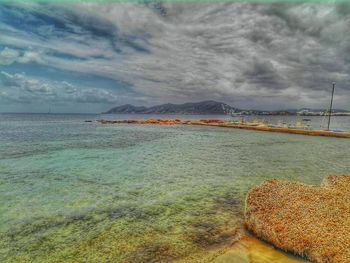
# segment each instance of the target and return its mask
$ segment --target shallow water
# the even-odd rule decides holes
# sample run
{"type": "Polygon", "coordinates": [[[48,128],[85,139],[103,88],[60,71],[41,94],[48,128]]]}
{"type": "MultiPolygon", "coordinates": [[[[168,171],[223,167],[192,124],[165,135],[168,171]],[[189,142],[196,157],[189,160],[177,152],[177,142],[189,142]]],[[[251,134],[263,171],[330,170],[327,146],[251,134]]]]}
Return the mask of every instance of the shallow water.
{"type": "MultiPolygon", "coordinates": [[[[96,119],[102,117],[95,115],[37,115],[0,114],[0,262],[209,262],[222,253],[235,239],[236,231],[241,227],[244,196],[250,187],[268,178],[275,178],[319,184],[324,175],[339,173],[350,173],[350,140],[230,129],[217,127],[190,126],[114,125],[100,125],[96,123],[84,123],[85,119],[96,119]]],[[[350,117],[336,117],[333,122],[334,128],[345,129],[350,126],[350,117]]],[[[108,116],[112,118],[130,118],[130,116],[108,116]]],[[[151,116],[135,116],[143,119],[151,116]]],[[[196,116],[187,118],[205,118],[196,116]]]]}

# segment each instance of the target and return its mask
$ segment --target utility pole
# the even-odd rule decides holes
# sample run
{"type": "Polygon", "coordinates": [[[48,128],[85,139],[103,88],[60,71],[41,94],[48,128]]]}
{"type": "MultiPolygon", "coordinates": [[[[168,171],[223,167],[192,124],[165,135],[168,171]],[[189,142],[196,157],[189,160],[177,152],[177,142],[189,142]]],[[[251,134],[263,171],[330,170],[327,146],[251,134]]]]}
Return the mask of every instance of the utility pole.
{"type": "Polygon", "coordinates": [[[328,125],[327,129],[329,132],[330,128],[330,123],[332,111],[333,100],[335,87],[335,81],[334,83],[333,81],[332,86],[333,84],[332,91],[330,106],[329,112],[328,125]]]}

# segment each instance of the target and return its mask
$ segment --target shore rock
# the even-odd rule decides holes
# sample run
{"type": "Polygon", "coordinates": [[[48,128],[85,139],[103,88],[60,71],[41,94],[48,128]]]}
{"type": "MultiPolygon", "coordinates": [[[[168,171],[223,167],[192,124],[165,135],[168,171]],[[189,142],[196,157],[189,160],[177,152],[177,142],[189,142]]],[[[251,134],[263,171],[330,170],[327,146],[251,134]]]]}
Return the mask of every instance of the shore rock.
{"type": "Polygon", "coordinates": [[[246,228],[262,239],[267,241],[284,250],[292,252],[306,257],[315,262],[324,263],[350,263],[350,176],[342,175],[340,176],[329,176],[324,179],[321,186],[313,186],[295,182],[283,182],[276,180],[269,180],[251,190],[246,197],[245,222],[246,228]]]}

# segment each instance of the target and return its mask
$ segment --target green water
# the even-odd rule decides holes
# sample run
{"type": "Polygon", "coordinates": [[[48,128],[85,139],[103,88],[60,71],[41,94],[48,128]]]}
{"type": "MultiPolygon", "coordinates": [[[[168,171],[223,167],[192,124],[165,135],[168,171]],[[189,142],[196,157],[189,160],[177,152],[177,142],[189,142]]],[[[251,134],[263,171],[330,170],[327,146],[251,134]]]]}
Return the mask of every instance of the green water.
{"type": "Polygon", "coordinates": [[[308,183],[319,184],[325,174],[350,173],[350,140],[230,129],[214,127],[189,126],[105,125],[83,122],[98,116],[68,115],[0,115],[0,262],[209,262],[221,253],[234,240],[237,229],[241,228],[244,197],[250,187],[269,178],[277,178],[285,180],[298,180],[308,183]]]}

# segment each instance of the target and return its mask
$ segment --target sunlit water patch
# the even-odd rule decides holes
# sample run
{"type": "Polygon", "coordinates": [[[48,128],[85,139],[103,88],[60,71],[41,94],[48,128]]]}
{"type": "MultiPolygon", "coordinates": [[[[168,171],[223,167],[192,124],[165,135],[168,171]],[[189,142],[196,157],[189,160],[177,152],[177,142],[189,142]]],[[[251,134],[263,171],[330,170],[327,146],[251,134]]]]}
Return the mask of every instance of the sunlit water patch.
{"type": "Polygon", "coordinates": [[[99,125],[94,123],[84,123],[85,119],[97,118],[97,116],[67,115],[0,115],[0,262],[209,262],[227,249],[235,239],[237,231],[241,227],[244,197],[250,187],[268,178],[275,178],[319,184],[323,176],[336,173],[350,173],[350,140],[344,139],[315,137],[196,126],[99,125]]]}

